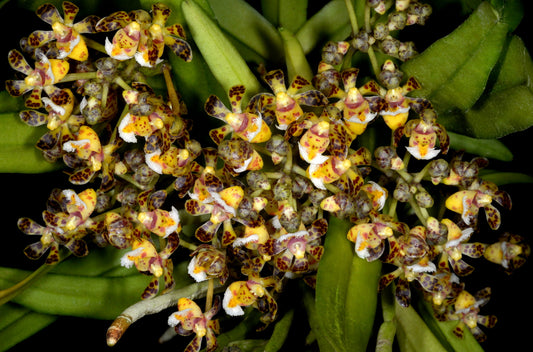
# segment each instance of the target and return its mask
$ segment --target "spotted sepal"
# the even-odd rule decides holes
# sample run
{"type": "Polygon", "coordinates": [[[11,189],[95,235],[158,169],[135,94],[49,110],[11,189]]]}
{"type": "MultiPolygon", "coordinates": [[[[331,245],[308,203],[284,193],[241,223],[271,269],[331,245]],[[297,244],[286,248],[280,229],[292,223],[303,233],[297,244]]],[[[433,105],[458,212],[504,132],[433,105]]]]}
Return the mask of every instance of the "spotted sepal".
{"type": "Polygon", "coordinates": [[[86,167],[85,167],[77,169],[69,176],[69,180],[72,184],[79,185],[83,185],[88,183],[96,173],[90,166],[86,167]]]}
{"type": "Polygon", "coordinates": [[[195,233],[195,237],[202,242],[206,243],[211,241],[214,237],[217,231],[221,224],[222,223],[214,223],[210,220],[208,220],[208,221],[196,229],[195,233]]]}
{"type": "Polygon", "coordinates": [[[285,79],[283,72],[284,71],[277,69],[279,70],[274,70],[269,72],[263,76],[263,77],[265,81],[270,87],[274,94],[276,94],[280,92],[286,92],[285,79]]]}
{"type": "Polygon", "coordinates": [[[225,121],[225,119],[224,119],[227,114],[231,112],[217,96],[213,95],[212,95],[210,96],[209,96],[204,106],[204,108],[207,114],[220,120],[225,121]]]}
{"type": "Polygon", "coordinates": [[[129,15],[126,11],[119,11],[114,13],[99,20],[95,27],[97,32],[107,32],[117,30],[124,27],[130,23],[131,19],[129,15]]]}
{"type": "Polygon", "coordinates": [[[19,115],[22,121],[30,126],[39,126],[47,123],[48,115],[34,110],[22,110],[19,115]]]}
{"type": "Polygon", "coordinates": [[[401,277],[397,280],[397,281],[395,289],[395,296],[396,300],[400,306],[404,307],[408,307],[410,305],[411,297],[411,292],[409,286],[409,282],[405,279],[401,277]]]}
{"type": "Polygon", "coordinates": [[[343,85],[345,91],[349,90],[350,88],[354,88],[356,87],[356,83],[357,77],[359,73],[359,69],[355,68],[349,68],[347,69],[342,71],[341,74],[343,85]]]}
{"type": "Polygon", "coordinates": [[[455,260],[451,258],[449,258],[450,263],[455,274],[456,274],[460,276],[465,276],[469,275],[474,271],[474,267],[462,260],[455,260]]]}

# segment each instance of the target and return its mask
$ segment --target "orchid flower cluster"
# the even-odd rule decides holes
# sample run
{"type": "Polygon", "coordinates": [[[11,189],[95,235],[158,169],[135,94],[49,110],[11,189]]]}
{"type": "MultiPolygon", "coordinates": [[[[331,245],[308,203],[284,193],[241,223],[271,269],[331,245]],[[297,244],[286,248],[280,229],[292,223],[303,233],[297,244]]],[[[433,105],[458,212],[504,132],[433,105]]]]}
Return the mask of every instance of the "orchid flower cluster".
{"type": "MultiPolygon", "coordinates": [[[[497,318],[480,314],[480,309],[490,298],[490,287],[472,295],[461,279],[474,270],[463,258],[484,258],[511,271],[522,265],[530,250],[518,235],[506,234],[494,245],[469,240],[484,227],[483,212],[491,230],[498,230],[501,222],[500,208],[511,209],[511,196],[478,175],[488,161],[480,156],[466,161],[463,154],[449,151],[449,138],[429,100],[409,96],[424,83],[404,76],[392,58],[406,60],[416,54],[412,43],[398,43],[387,33],[407,25],[423,24],[432,9],[415,1],[397,1],[395,15],[369,32],[338,42],[327,42],[313,80],[297,75],[290,78],[282,69],[260,70],[265,90],[244,102],[247,86],[232,86],[226,97],[210,96],[205,103],[206,118],[196,111],[192,117],[174,84],[166,55],[176,55],[185,61],[195,60],[182,25],[166,23],[171,10],[164,4],[153,4],[151,11],[116,12],[102,18],[91,16],[75,22],[79,7],[65,0],[62,11],[47,3],[36,12],[52,29],[35,31],[21,41],[21,49],[9,52],[9,64],[23,77],[5,82],[9,94],[26,99],[20,118],[30,126],[46,125],[47,131],[36,144],[48,162],[64,162],[72,189],[52,191],[43,215],[44,225],[25,217],[17,223],[22,232],[40,237],[24,251],[33,260],[47,254],[46,264],[59,263],[61,245],[77,256],[88,255],[93,244],[127,250],[120,263],[153,278],[140,297],[145,300],[170,292],[175,285],[173,254],[180,245],[191,250],[187,273],[196,281],[216,280],[224,291],[205,312],[190,298],[181,298],[168,321],[179,335],[196,334],[187,350],[199,350],[204,336],[208,351],[214,350],[220,327],[215,317],[221,310],[231,316],[243,315],[247,306],[259,310],[265,326],[276,320],[278,308],[277,300],[289,280],[301,279],[313,288],[324,249],[323,242],[328,232],[328,218],[334,216],[352,223],[345,240],[353,242],[355,255],[368,261],[379,260],[388,264],[379,284],[381,290],[394,282],[395,299],[404,307],[410,305],[411,289],[420,289],[440,319],[459,321],[455,333],[460,336],[466,326],[480,341],[486,338],[479,325],[493,326],[497,318]],[[390,55],[374,79],[359,78],[359,69],[347,65],[349,52],[367,50],[372,46],[390,55]],[[371,128],[390,135],[389,143],[374,148],[364,144],[364,134],[371,128]],[[218,124],[208,132],[213,143],[204,146],[195,138],[207,119],[218,124]],[[149,81],[162,75],[168,89],[163,93],[151,87],[149,81]],[[195,223],[194,234],[183,231],[183,219],[195,223]],[[433,196],[441,191],[446,197],[443,210],[433,196]],[[104,45],[89,36],[105,39],[104,45]]],[[[369,1],[376,12],[383,11],[384,1],[369,1]]]]}

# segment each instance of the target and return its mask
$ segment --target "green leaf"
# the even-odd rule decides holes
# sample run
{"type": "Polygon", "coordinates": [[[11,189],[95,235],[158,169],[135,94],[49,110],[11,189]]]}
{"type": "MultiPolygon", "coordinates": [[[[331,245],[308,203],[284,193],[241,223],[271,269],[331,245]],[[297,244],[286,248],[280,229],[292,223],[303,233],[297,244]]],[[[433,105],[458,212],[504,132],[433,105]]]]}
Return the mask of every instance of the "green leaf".
{"type": "Polygon", "coordinates": [[[283,55],[283,49],[281,40],[279,34],[276,29],[271,23],[244,0],[209,0],[209,3],[214,13],[215,18],[222,29],[232,38],[249,50],[263,58],[263,62],[266,60],[276,62],[281,62],[283,55]]]}
{"type": "MultiPolygon", "coordinates": [[[[55,315],[63,315],[101,319],[114,319],[126,307],[139,300],[141,294],[149,282],[151,278],[140,274],[131,276],[106,278],[102,277],[91,277],[67,275],[48,273],[18,295],[12,299],[12,301],[37,312],[55,315]]],[[[30,272],[23,270],[11,268],[0,268],[0,288],[2,289],[10,287],[28,276],[30,272]]]]}
{"type": "Polygon", "coordinates": [[[242,83],[246,88],[246,92],[243,100],[247,101],[254,95],[258,93],[262,90],[261,84],[251,71],[242,57],[224,34],[220,28],[198,4],[191,0],[184,0],[181,5],[183,13],[192,36],[202,55],[214,76],[227,93],[231,87],[242,83]]]}
{"type": "Polygon", "coordinates": [[[514,158],[512,152],[500,141],[496,139],[483,139],[470,137],[451,132],[447,132],[450,138],[450,147],[455,150],[462,150],[468,153],[493,159],[504,161],[510,161],[514,158]]]}
{"type": "Polygon", "coordinates": [[[57,170],[62,165],[59,163],[51,163],[46,161],[42,156],[42,152],[35,147],[35,145],[40,137],[45,134],[48,130],[45,126],[34,127],[26,125],[19,117],[19,112],[24,109],[22,98],[15,98],[10,96],[5,90],[0,93],[0,124],[2,127],[0,130],[0,172],[7,173],[42,173],[57,170]]]}
{"type": "Polygon", "coordinates": [[[290,310],[284,314],[282,318],[276,322],[272,335],[268,342],[264,348],[264,352],[275,352],[280,350],[285,342],[289,333],[289,330],[293,321],[294,315],[294,310],[290,310]]]}
{"type": "Polygon", "coordinates": [[[279,30],[283,43],[283,51],[284,49],[288,76],[288,81],[292,82],[297,75],[302,76],[310,82],[313,77],[313,73],[301,46],[300,43],[293,34],[288,29],[280,28],[279,30]]]}
{"type": "Polygon", "coordinates": [[[490,73],[499,58],[508,28],[507,24],[500,22],[498,14],[489,3],[483,2],[469,17],[466,21],[450,34],[434,43],[420,55],[402,65],[402,69],[407,76],[413,76],[421,82],[422,88],[416,92],[416,96],[422,96],[431,100],[438,112],[442,113],[454,108],[461,110],[465,110],[473,106],[484,91],[490,73]]]}
{"type": "Polygon", "coordinates": [[[330,217],[329,226],[324,245],[324,253],[317,273],[316,296],[316,312],[320,329],[315,331],[319,345],[321,351],[365,351],[373,326],[377,303],[377,285],[380,274],[381,264],[378,260],[370,263],[354,255],[353,244],[347,239],[346,235],[352,224],[334,217],[330,217]]]}
{"type": "Polygon", "coordinates": [[[439,117],[441,123],[445,125],[447,129],[456,130],[460,129],[460,132],[475,137],[485,139],[493,139],[502,137],[512,133],[524,130],[533,125],[533,92],[527,86],[521,85],[491,93],[486,101],[481,106],[470,109],[465,112],[458,112],[454,114],[444,115],[439,117]]]}
{"type": "Polygon", "coordinates": [[[493,6],[501,15],[503,21],[509,25],[509,30],[512,31],[518,26],[522,19],[524,15],[524,11],[523,5],[521,0],[492,0],[490,1],[493,6]]]}
{"type": "Polygon", "coordinates": [[[527,174],[515,172],[505,172],[490,170],[485,170],[480,171],[480,177],[484,180],[492,182],[499,186],[508,184],[527,183],[533,183],[533,176],[527,174]]]}
{"type": "Polygon", "coordinates": [[[308,0],[262,0],[261,5],[263,14],[275,27],[283,27],[294,33],[307,21],[307,14],[308,0]]]}
{"type": "Polygon", "coordinates": [[[530,89],[533,89],[533,61],[522,39],[514,34],[509,41],[506,52],[501,61],[501,64],[494,84],[492,88],[492,92],[495,92],[518,86],[524,85],[530,89]]]}
{"type": "Polygon", "coordinates": [[[344,0],[334,0],[329,2],[310,18],[295,34],[306,54],[313,50],[319,44],[324,43],[330,40],[344,40],[351,32],[349,19],[344,0]],[[334,17],[334,21],[330,20],[334,17]]]}
{"type": "Polygon", "coordinates": [[[457,326],[458,322],[456,321],[438,321],[434,315],[431,307],[423,299],[419,299],[417,307],[420,313],[420,317],[422,318],[426,325],[439,339],[443,345],[447,347],[448,350],[457,351],[482,352],[484,350],[469,330],[465,328],[464,336],[462,339],[457,337],[453,332],[453,329],[457,326]]]}
{"type": "MultiPolygon", "coordinates": [[[[397,323],[397,335],[399,347],[402,352],[446,352],[447,350],[429,328],[424,321],[418,314],[412,306],[406,307],[406,308],[399,305],[395,299],[395,315],[397,323]]],[[[469,351],[468,349],[460,349],[458,350],[469,351]]]]}
{"type": "Polygon", "coordinates": [[[245,317],[239,324],[232,329],[228,331],[224,332],[217,336],[218,347],[217,347],[216,351],[222,351],[227,346],[234,345],[232,344],[240,345],[239,342],[246,341],[250,340],[245,340],[246,336],[251,332],[255,330],[260,323],[260,313],[255,309],[253,310],[247,310],[245,317]]]}
{"type": "Polygon", "coordinates": [[[533,62],[521,39],[515,36],[507,37],[506,33],[515,26],[520,8],[514,1],[493,1],[497,6],[497,10],[484,0],[464,23],[449,35],[437,41],[417,57],[402,65],[402,70],[409,76],[415,76],[421,83],[422,89],[412,95],[429,98],[439,113],[439,120],[448,130],[473,137],[484,139],[493,139],[526,129],[533,125],[533,93],[532,88],[533,62]]]}
{"type": "Polygon", "coordinates": [[[376,345],[376,352],[392,352],[397,328],[397,323],[395,319],[395,308],[394,304],[395,298],[390,287],[381,292],[381,305],[382,309],[383,321],[378,331],[376,345]]]}
{"type": "Polygon", "coordinates": [[[5,351],[39,331],[49,325],[57,319],[55,316],[33,312],[28,309],[10,304],[5,304],[0,307],[0,351],[5,351]]]}

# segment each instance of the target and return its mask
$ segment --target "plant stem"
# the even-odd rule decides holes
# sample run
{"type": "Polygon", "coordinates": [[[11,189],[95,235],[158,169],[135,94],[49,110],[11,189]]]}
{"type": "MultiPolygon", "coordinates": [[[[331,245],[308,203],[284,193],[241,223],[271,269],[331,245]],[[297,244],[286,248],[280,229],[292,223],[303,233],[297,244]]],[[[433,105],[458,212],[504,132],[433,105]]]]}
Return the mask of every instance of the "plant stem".
{"type": "Polygon", "coordinates": [[[358,33],[359,29],[359,25],[358,24],[357,19],[353,5],[351,0],[345,0],[346,7],[348,12],[350,22],[352,31],[352,36],[354,36],[358,33]]]}
{"type": "MultiPolygon", "coordinates": [[[[372,46],[369,46],[367,53],[369,57],[372,68],[375,76],[378,77],[381,70],[380,70],[378,62],[372,46]]],[[[371,31],[370,18],[371,9],[367,2],[365,8],[364,19],[365,17],[365,31],[368,33],[372,32],[371,31]]]]}
{"type": "MultiPolygon", "coordinates": [[[[180,289],[172,291],[166,294],[147,300],[140,301],[124,310],[113,322],[107,331],[106,338],[108,346],[114,346],[123,335],[130,325],[146,315],[158,313],[174,305],[180,298],[185,297],[193,300],[205,297],[208,291],[209,283],[205,281],[199,283],[195,283],[180,289]]],[[[222,291],[222,286],[217,284],[213,291],[222,291]]]]}

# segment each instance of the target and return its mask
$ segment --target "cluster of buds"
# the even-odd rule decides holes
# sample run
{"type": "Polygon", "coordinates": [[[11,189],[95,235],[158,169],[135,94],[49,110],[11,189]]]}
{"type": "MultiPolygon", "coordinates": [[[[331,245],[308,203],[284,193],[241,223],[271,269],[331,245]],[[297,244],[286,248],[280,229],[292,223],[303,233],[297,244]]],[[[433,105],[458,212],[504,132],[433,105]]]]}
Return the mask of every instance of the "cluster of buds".
{"type": "MultiPolygon", "coordinates": [[[[415,52],[411,48],[391,50],[388,43],[395,41],[388,33],[412,24],[423,24],[431,9],[415,1],[398,1],[387,22],[376,22],[372,33],[362,33],[350,42],[327,43],[313,81],[297,76],[289,82],[282,70],[272,70],[261,75],[269,92],[261,92],[244,103],[246,87],[237,84],[228,91],[230,108],[223,103],[225,97],[209,96],[204,111],[223,125],[208,131],[214,144],[202,147],[194,137],[191,120],[185,118],[187,110],[173,86],[163,53],[166,46],[186,62],[193,59],[181,25],[165,26],[171,10],[164,5],[154,4],[151,11],[116,12],[102,19],[92,16],[74,24],[77,6],[64,1],[62,17],[53,5],[40,6],[37,15],[52,26],[52,31],[36,31],[23,41],[23,51],[36,60],[33,70],[19,50],[9,52],[9,64],[27,77],[6,82],[6,89],[14,96],[28,95],[21,119],[31,126],[46,125],[49,130],[36,144],[48,161],[62,160],[69,169],[69,180],[74,186],[94,185],[78,193],[71,190],[53,192],[44,215],[45,227],[25,217],[18,222],[22,232],[41,236],[40,242],[30,245],[24,252],[34,260],[50,249],[47,264],[59,261],[59,244],[78,256],[88,255],[87,239],[98,245],[129,249],[120,263],[154,277],[141,296],[144,300],[158,294],[161,279],[165,293],[174,287],[172,255],[183,240],[191,250],[188,272],[195,281],[216,280],[226,288],[220,305],[228,316],[244,315],[243,307],[253,307],[262,313],[261,321],[267,325],[277,318],[278,300],[287,281],[300,278],[312,287],[324,250],[323,239],[328,230],[328,216],[336,216],[352,223],[346,239],[355,243],[355,254],[368,261],[380,260],[395,268],[380,279],[380,289],[396,280],[396,298],[403,307],[410,304],[410,284],[416,282],[442,319],[462,321],[481,341],[485,336],[476,324],[492,325],[496,320],[477,315],[480,306],[487,301],[490,291],[474,296],[468,293],[459,279],[474,270],[462,257],[485,258],[510,271],[522,265],[530,250],[517,235],[507,235],[496,245],[468,241],[481,227],[477,217],[482,207],[491,229],[497,230],[502,220],[497,205],[510,208],[510,197],[494,184],[481,179],[477,171],[487,163],[482,157],[466,162],[458,156],[446,161],[450,141],[429,100],[407,96],[421,85],[413,78],[406,79],[391,59],[384,62],[377,80],[357,86],[358,69],[340,64],[350,47],[361,50],[375,42],[390,56],[405,60],[415,52]],[[374,125],[390,134],[390,143],[371,150],[357,139],[374,125]],[[450,195],[444,203],[449,212],[437,220],[429,187],[440,186],[450,195]],[[153,74],[164,74],[169,96],[160,97],[141,74],[141,66],[153,74]],[[104,46],[86,38],[84,34],[116,31],[104,46]],[[194,219],[195,233],[182,233],[182,216],[194,219]],[[409,157],[428,163],[421,171],[410,171],[409,157]]],[[[179,334],[197,334],[190,347],[197,351],[205,335],[209,351],[215,348],[220,300],[204,314],[194,301],[183,298],[169,321],[179,334]]],[[[378,14],[386,13],[385,1],[369,1],[378,14]]]]}
{"type": "Polygon", "coordinates": [[[414,43],[410,41],[403,42],[397,39],[397,33],[408,26],[417,25],[424,25],[432,12],[431,6],[415,0],[396,0],[395,2],[382,0],[367,0],[367,4],[374,14],[377,15],[377,19],[371,21],[371,25],[360,31],[354,37],[351,43],[355,49],[366,52],[371,48],[375,48],[390,56],[403,61],[408,60],[416,55],[417,53],[414,43]]]}

